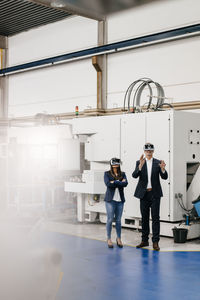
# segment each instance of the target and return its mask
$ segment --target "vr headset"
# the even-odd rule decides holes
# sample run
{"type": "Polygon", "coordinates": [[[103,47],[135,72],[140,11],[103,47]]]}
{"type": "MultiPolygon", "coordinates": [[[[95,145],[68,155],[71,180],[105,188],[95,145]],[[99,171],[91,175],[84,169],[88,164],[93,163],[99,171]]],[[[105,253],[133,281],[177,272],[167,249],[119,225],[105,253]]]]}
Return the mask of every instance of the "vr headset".
{"type": "Polygon", "coordinates": [[[148,151],[149,150],[154,151],[154,145],[149,143],[146,143],[143,148],[145,150],[143,151],[148,151]]]}
{"type": "Polygon", "coordinates": [[[120,165],[121,164],[121,160],[117,158],[112,158],[110,161],[110,165],[112,166],[116,165],[120,165]]]}

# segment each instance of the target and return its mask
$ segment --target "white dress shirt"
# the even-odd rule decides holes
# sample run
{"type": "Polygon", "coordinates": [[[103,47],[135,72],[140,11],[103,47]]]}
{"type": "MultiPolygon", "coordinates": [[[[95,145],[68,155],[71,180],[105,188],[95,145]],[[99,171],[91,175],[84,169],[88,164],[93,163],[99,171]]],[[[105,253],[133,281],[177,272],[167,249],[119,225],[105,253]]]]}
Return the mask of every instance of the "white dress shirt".
{"type": "Polygon", "coordinates": [[[152,168],[153,159],[152,157],[149,161],[146,157],[147,170],[148,180],[147,189],[152,188],[151,182],[151,178],[152,168]]]}
{"type": "Polygon", "coordinates": [[[115,191],[113,198],[114,201],[121,202],[121,198],[119,192],[119,190],[116,186],[115,191]]]}

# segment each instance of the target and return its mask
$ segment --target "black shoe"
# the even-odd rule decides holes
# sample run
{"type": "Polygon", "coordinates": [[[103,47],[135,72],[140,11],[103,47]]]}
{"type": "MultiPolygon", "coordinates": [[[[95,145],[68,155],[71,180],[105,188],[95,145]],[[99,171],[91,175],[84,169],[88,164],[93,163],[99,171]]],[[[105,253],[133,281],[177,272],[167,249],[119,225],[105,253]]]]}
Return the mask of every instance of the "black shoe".
{"type": "Polygon", "coordinates": [[[161,250],[160,249],[158,242],[153,242],[153,249],[157,251],[161,250]]]}
{"type": "Polygon", "coordinates": [[[149,246],[149,242],[148,241],[144,242],[146,241],[142,241],[141,243],[136,246],[136,248],[142,248],[148,246],[149,246]]]}
{"type": "Polygon", "coordinates": [[[108,243],[107,241],[108,248],[114,248],[114,247],[112,243],[108,243]]]}
{"type": "Polygon", "coordinates": [[[117,245],[119,248],[123,248],[123,244],[119,244],[117,238],[116,241],[117,245]]]}

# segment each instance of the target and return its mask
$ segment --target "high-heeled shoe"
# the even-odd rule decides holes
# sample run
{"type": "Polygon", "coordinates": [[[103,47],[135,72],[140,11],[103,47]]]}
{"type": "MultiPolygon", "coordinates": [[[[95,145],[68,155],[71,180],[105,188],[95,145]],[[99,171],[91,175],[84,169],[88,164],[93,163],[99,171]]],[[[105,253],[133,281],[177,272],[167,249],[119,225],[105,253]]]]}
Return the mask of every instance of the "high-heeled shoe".
{"type": "Polygon", "coordinates": [[[120,248],[123,248],[123,244],[122,243],[118,243],[118,239],[116,239],[117,246],[120,248]]]}
{"type": "Polygon", "coordinates": [[[108,248],[113,248],[114,247],[111,241],[110,243],[107,241],[108,248]]]}

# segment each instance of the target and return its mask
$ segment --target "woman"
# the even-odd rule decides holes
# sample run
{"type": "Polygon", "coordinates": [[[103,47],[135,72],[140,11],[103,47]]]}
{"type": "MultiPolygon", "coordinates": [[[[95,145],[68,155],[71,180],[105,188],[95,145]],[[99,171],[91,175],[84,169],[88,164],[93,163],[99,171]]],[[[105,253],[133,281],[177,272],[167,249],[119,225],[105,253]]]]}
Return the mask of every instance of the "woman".
{"type": "Polygon", "coordinates": [[[118,247],[122,248],[123,246],[121,239],[121,218],[123,210],[124,202],[125,202],[124,193],[124,189],[128,184],[128,182],[126,176],[124,172],[121,172],[120,165],[120,159],[114,158],[113,157],[110,161],[110,171],[106,171],[104,174],[104,181],[107,187],[106,193],[105,196],[105,202],[107,214],[107,222],[106,226],[107,234],[107,243],[109,248],[113,248],[111,237],[112,223],[114,216],[115,218],[117,238],[116,241],[118,247]]]}

